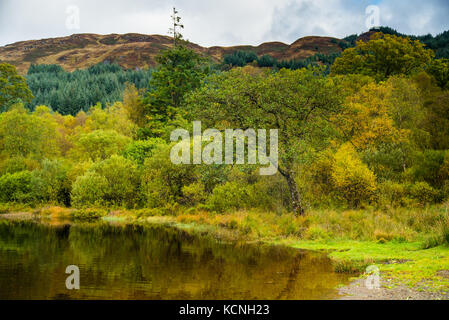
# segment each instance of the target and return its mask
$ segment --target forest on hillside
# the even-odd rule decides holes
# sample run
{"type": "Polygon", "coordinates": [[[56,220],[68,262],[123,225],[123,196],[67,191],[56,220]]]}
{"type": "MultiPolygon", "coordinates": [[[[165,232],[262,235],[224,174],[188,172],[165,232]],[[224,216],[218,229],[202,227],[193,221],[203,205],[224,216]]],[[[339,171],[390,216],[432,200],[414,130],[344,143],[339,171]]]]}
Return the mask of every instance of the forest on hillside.
{"type": "MultiPolygon", "coordinates": [[[[326,54],[318,52],[310,57],[305,59],[278,60],[269,55],[258,56],[255,52],[249,51],[238,50],[230,54],[224,56],[224,66],[238,67],[242,67],[251,63],[255,63],[258,67],[268,67],[278,69],[286,68],[294,70],[304,68],[310,65],[316,66],[319,65],[325,65],[328,71],[336,58],[341,57],[341,52],[337,52],[326,54]]],[[[387,27],[372,28],[369,32],[381,32],[384,34],[394,35],[405,38],[409,38],[414,40],[418,40],[426,46],[426,48],[432,49],[435,53],[436,58],[444,58],[449,59],[449,31],[444,32],[434,37],[433,35],[417,36],[402,34],[391,28],[387,27]]],[[[333,39],[333,42],[339,46],[342,51],[356,46],[356,42],[360,35],[355,34],[346,37],[341,40],[333,39]]]]}
{"type": "Polygon", "coordinates": [[[123,93],[126,83],[132,84],[139,89],[148,89],[148,85],[151,78],[152,70],[126,70],[115,64],[102,63],[83,70],[77,70],[73,72],[67,72],[57,65],[31,65],[26,76],[27,85],[33,93],[34,99],[25,106],[32,111],[38,106],[45,105],[49,107],[54,111],[64,115],[75,115],[80,111],[88,111],[89,108],[99,103],[104,106],[123,100],[123,93]]]}
{"type": "MultiPolygon", "coordinates": [[[[72,72],[67,72],[57,65],[31,65],[26,76],[27,84],[33,94],[34,98],[30,103],[26,104],[26,109],[33,110],[38,106],[44,105],[63,115],[75,115],[80,111],[88,112],[89,108],[99,103],[104,106],[123,100],[123,93],[127,83],[134,85],[139,90],[149,90],[152,70],[125,70],[115,63],[100,63],[89,68],[72,72]]],[[[306,59],[279,60],[269,55],[258,56],[255,52],[238,50],[224,56],[222,63],[210,65],[211,70],[227,71],[235,67],[243,67],[250,64],[257,67],[270,68],[276,71],[283,69],[297,70],[311,66],[326,66],[325,73],[328,74],[335,59],[341,56],[341,52],[337,52],[325,54],[319,52],[306,59]]],[[[386,34],[418,40],[428,48],[434,50],[436,58],[449,58],[449,31],[445,32],[436,36],[428,35],[422,36],[404,35],[389,27],[380,27],[370,31],[379,31],[386,34]]],[[[355,47],[359,35],[355,34],[334,42],[343,50],[355,47]]]]}

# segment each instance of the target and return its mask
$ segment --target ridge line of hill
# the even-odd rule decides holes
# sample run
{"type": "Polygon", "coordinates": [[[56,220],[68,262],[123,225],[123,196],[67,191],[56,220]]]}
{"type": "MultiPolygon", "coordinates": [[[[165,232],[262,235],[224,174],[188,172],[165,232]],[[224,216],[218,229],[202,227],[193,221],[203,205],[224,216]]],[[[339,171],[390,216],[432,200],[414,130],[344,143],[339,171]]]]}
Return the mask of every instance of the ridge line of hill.
{"type": "MultiPolygon", "coordinates": [[[[172,47],[173,41],[171,37],[160,35],[148,35],[135,33],[102,35],[90,33],[84,33],[64,37],[50,38],[38,40],[21,41],[0,47],[0,62],[5,62],[16,66],[21,74],[25,74],[31,64],[54,64],[59,65],[67,71],[84,68],[103,62],[114,62],[127,69],[152,67],[156,65],[155,57],[162,50],[172,47]]],[[[216,62],[221,61],[226,54],[230,54],[237,50],[250,50],[261,56],[269,55],[277,59],[305,59],[319,52],[327,54],[343,51],[339,44],[342,40],[330,37],[308,36],[295,41],[290,45],[279,41],[265,42],[257,46],[248,45],[203,47],[189,41],[188,47],[205,56],[209,57],[216,62]]]]}
{"type": "MultiPolygon", "coordinates": [[[[70,72],[79,69],[83,69],[104,62],[113,62],[127,69],[142,69],[156,66],[156,56],[162,50],[173,47],[173,38],[168,36],[155,34],[150,35],[135,33],[101,35],[92,33],[83,33],[63,37],[49,38],[37,40],[21,41],[0,47],[0,63],[8,63],[16,66],[20,74],[25,74],[31,64],[55,64],[70,72]]],[[[449,31],[443,32],[435,37],[431,35],[417,36],[408,36],[388,27],[379,27],[359,35],[355,34],[342,39],[320,36],[308,36],[300,38],[290,44],[277,41],[265,42],[257,46],[250,45],[218,46],[204,47],[188,41],[187,46],[202,55],[208,57],[215,62],[222,62],[224,57],[238,51],[251,51],[260,56],[268,55],[277,60],[303,60],[318,54],[330,55],[340,53],[347,48],[355,45],[357,40],[368,41],[373,33],[378,32],[400,36],[405,36],[422,41],[429,48],[435,50],[437,58],[449,58],[449,31]]]]}

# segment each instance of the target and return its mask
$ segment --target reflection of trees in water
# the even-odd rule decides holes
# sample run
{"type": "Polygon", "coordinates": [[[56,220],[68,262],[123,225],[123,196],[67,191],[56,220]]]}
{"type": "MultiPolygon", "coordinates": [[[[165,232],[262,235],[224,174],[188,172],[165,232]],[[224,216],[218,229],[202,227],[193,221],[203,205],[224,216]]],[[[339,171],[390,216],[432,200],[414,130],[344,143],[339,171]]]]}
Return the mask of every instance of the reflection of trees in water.
{"type": "Polygon", "coordinates": [[[0,220],[0,299],[11,298],[18,297],[16,298],[30,299],[38,297],[44,297],[41,292],[50,292],[54,283],[55,283],[59,277],[63,287],[65,282],[65,268],[59,267],[62,257],[61,253],[65,251],[69,247],[69,243],[66,237],[67,227],[57,227],[48,232],[46,227],[30,222],[0,220]],[[48,278],[42,276],[43,270],[53,273],[57,279],[48,282],[48,278]]]}
{"type": "Polygon", "coordinates": [[[15,280],[4,289],[3,283],[8,280],[0,275],[0,298],[10,296],[39,298],[62,297],[66,294],[73,298],[154,299],[290,299],[321,298],[342,280],[333,273],[329,260],[320,255],[315,255],[295,250],[291,248],[233,243],[220,243],[208,236],[193,236],[177,229],[157,226],[131,225],[118,226],[104,223],[64,225],[56,227],[28,222],[0,222],[0,267],[15,280]],[[65,266],[75,264],[81,267],[81,291],[68,293],[65,288],[65,266]],[[13,291],[18,286],[25,288],[22,292],[13,291]]]}

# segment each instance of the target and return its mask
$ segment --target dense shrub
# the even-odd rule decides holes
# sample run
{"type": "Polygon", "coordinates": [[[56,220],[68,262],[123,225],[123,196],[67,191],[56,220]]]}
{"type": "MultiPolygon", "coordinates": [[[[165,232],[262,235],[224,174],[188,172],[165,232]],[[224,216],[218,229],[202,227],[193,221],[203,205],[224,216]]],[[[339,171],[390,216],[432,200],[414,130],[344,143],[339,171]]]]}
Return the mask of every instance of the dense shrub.
{"type": "Polygon", "coordinates": [[[139,206],[139,181],[140,177],[139,172],[135,163],[127,159],[120,156],[112,156],[112,157],[93,165],[85,175],[77,179],[73,187],[72,194],[72,200],[75,206],[83,206],[93,204],[102,204],[112,206],[125,206],[129,208],[133,208],[139,206]]]}
{"type": "Polygon", "coordinates": [[[416,200],[421,204],[423,205],[427,203],[431,203],[436,202],[439,198],[439,192],[430,186],[428,183],[424,182],[418,182],[408,187],[408,191],[410,195],[410,197],[416,200]]]}
{"type": "Polygon", "coordinates": [[[75,219],[80,220],[95,220],[107,215],[107,211],[101,209],[91,208],[86,208],[84,209],[80,209],[76,210],[72,213],[72,217],[75,219]]]}
{"type": "Polygon", "coordinates": [[[352,207],[356,207],[365,202],[371,200],[376,189],[376,177],[360,159],[352,146],[348,144],[345,144],[339,149],[335,155],[335,162],[332,169],[332,177],[335,187],[348,202],[352,207]]]}
{"type": "Polygon", "coordinates": [[[0,177],[0,201],[5,202],[21,202],[26,203],[32,200],[31,195],[31,187],[32,173],[29,171],[20,171],[22,172],[11,173],[13,174],[8,173],[0,177]]]}
{"type": "Polygon", "coordinates": [[[47,203],[63,204],[69,206],[70,204],[70,197],[71,183],[68,177],[69,166],[61,161],[55,160],[44,160],[42,164],[42,169],[33,171],[32,182],[31,181],[34,199],[47,203]]]}
{"type": "Polygon", "coordinates": [[[182,202],[190,206],[194,206],[200,203],[204,202],[205,198],[206,198],[206,194],[204,186],[201,182],[196,182],[184,187],[181,189],[183,195],[182,202]]]}
{"type": "Polygon", "coordinates": [[[445,179],[449,178],[449,172],[447,168],[449,161],[449,155],[446,151],[434,150],[426,150],[425,152],[421,153],[417,156],[414,164],[409,170],[407,174],[415,181],[425,181],[433,186],[441,186],[441,185],[445,179]]]}
{"type": "Polygon", "coordinates": [[[227,211],[237,210],[245,208],[248,200],[246,191],[244,187],[239,184],[235,182],[229,182],[222,185],[215,187],[211,195],[207,200],[207,204],[211,210],[223,213],[227,211]]]}
{"type": "Polygon", "coordinates": [[[14,173],[22,171],[32,171],[35,169],[39,168],[39,162],[33,159],[22,157],[9,157],[4,160],[4,161],[0,163],[0,176],[7,173],[14,173]]]}
{"type": "Polygon", "coordinates": [[[240,183],[233,181],[215,187],[212,193],[206,201],[206,204],[210,210],[222,213],[238,210],[258,207],[263,206],[265,198],[256,185],[243,185],[240,183]]]}
{"type": "Polygon", "coordinates": [[[202,165],[198,166],[197,171],[198,171],[199,179],[204,186],[206,192],[211,193],[216,186],[224,183],[228,181],[230,173],[230,167],[227,165],[221,165],[214,164],[210,165],[202,165]]]}
{"type": "Polygon", "coordinates": [[[378,189],[379,199],[379,203],[382,204],[389,205],[395,207],[404,205],[407,201],[406,202],[407,193],[407,189],[405,185],[394,181],[387,180],[379,184],[378,189]]]}
{"type": "Polygon", "coordinates": [[[117,155],[122,153],[126,146],[130,143],[131,139],[130,138],[120,134],[113,130],[95,130],[95,131],[81,135],[79,139],[75,144],[75,148],[73,152],[74,157],[80,159],[85,160],[89,159],[93,161],[101,160],[105,160],[113,155],[117,155]]]}
{"type": "Polygon", "coordinates": [[[158,207],[162,207],[169,203],[179,201],[183,196],[182,190],[184,186],[187,186],[195,182],[197,179],[195,166],[179,164],[180,165],[173,164],[170,158],[171,146],[166,144],[160,144],[155,149],[152,157],[146,159],[143,167],[142,182],[142,193],[146,206],[151,208],[158,207]]]}
{"type": "Polygon", "coordinates": [[[0,129],[1,153],[12,158],[29,158],[39,160],[50,157],[54,157],[59,155],[59,149],[57,144],[57,140],[59,133],[56,128],[57,124],[49,112],[48,108],[40,107],[38,112],[32,114],[26,111],[22,105],[14,105],[10,111],[0,114],[0,129]]]}
{"type": "Polygon", "coordinates": [[[134,141],[127,145],[123,153],[124,157],[133,160],[139,164],[139,165],[143,165],[145,161],[148,157],[152,156],[155,148],[162,143],[164,143],[162,139],[153,138],[148,140],[142,140],[134,141]]]}
{"type": "Polygon", "coordinates": [[[106,178],[101,176],[93,171],[89,171],[85,174],[77,178],[73,185],[71,195],[71,201],[73,206],[78,207],[83,207],[93,205],[102,205],[104,202],[104,198],[105,190],[108,184],[106,178]]]}

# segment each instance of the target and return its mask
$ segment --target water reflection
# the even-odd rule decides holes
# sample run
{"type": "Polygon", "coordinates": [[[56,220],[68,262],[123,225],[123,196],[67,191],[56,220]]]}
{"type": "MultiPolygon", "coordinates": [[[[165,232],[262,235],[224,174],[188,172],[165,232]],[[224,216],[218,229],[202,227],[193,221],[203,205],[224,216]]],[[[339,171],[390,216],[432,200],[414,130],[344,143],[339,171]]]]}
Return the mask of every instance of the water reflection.
{"type": "Polygon", "coordinates": [[[105,222],[65,224],[54,225],[29,221],[13,221],[0,219],[0,299],[330,299],[336,296],[335,286],[347,282],[347,277],[334,273],[328,257],[318,254],[298,251],[291,248],[233,243],[220,243],[210,237],[190,235],[177,229],[150,225],[112,225],[105,222]],[[80,266],[81,290],[73,291],[65,289],[65,268],[69,265],[80,266]]]}

